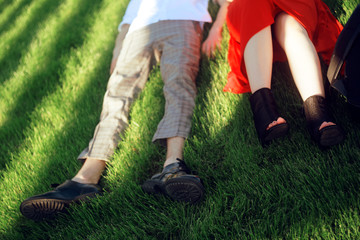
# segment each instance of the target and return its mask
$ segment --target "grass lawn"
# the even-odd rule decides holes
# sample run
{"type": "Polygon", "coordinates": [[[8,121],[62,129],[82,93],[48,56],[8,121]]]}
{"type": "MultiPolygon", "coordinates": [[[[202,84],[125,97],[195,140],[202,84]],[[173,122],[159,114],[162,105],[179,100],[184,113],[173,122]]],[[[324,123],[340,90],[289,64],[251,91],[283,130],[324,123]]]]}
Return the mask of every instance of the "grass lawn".
{"type": "MultiPolygon", "coordinates": [[[[344,99],[333,90],[330,99],[336,120],[348,134],[344,143],[329,150],[321,150],[314,144],[306,130],[301,101],[286,63],[274,64],[273,81],[274,95],[284,116],[291,126],[290,136],[263,149],[259,144],[253,122],[247,94],[238,95],[222,92],[229,69],[226,59],[228,34],[225,30],[223,47],[214,59],[202,58],[198,81],[198,95],[191,135],[185,146],[185,161],[203,179],[206,191],[206,199],[197,206],[176,203],[164,197],[155,197],[144,194],[139,185],[160,169],[164,159],[164,149],[150,142],[163,113],[162,82],[159,69],[153,71],[144,91],[132,107],[131,122],[102,180],[105,194],[88,203],[72,206],[67,214],[61,214],[52,222],[34,222],[23,217],[19,211],[19,205],[25,198],[50,190],[50,183],[61,183],[75,174],[80,166],[76,159],[79,152],[87,146],[98,120],[109,74],[110,62],[118,25],[125,11],[128,0],[68,0],[60,1],[38,0],[0,0],[0,239],[246,239],[285,238],[360,239],[360,120],[351,115],[344,99]]],[[[346,22],[360,0],[324,0],[341,23],[346,22]]],[[[218,7],[211,4],[210,9],[214,16],[218,7]]]]}

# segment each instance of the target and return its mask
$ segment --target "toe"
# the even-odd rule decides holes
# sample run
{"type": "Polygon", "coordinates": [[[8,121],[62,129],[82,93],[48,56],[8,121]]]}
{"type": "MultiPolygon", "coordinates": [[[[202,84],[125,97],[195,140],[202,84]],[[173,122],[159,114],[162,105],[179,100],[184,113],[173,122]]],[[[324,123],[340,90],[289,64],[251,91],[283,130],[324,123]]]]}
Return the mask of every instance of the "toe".
{"type": "Polygon", "coordinates": [[[319,130],[320,130],[326,127],[336,125],[335,123],[331,122],[325,122],[327,121],[324,122],[320,125],[319,130]]]}
{"type": "Polygon", "coordinates": [[[265,130],[268,130],[273,127],[279,124],[282,124],[287,122],[281,117],[280,117],[275,121],[274,121],[268,125],[267,129],[265,130]]]}

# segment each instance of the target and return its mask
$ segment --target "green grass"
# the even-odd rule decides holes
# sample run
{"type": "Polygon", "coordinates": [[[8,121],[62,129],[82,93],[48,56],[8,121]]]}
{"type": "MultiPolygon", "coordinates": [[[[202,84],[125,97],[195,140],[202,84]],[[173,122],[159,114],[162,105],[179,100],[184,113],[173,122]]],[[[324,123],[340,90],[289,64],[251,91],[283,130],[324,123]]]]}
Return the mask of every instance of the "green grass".
{"type": "MultiPolygon", "coordinates": [[[[51,183],[60,183],[74,175],[80,166],[76,159],[79,152],[86,147],[100,115],[103,95],[105,91],[116,29],[126,8],[128,0],[67,0],[63,1],[29,0],[0,0],[0,221],[0,239],[236,239],[293,238],[354,239],[360,237],[360,150],[359,146],[360,132],[359,120],[352,117],[343,98],[334,92],[331,96],[332,109],[337,120],[347,133],[346,142],[329,150],[320,150],[312,141],[305,127],[301,100],[293,82],[286,63],[275,64],[273,86],[275,97],[283,114],[291,126],[289,137],[275,143],[264,149],[259,144],[254,127],[247,94],[238,95],[222,92],[229,69],[226,59],[228,33],[224,33],[223,50],[212,60],[203,58],[198,79],[198,95],[191,135],[185,146],[185,161],[205,181],[206,199],[198,206],[175,203],[166,198],[145,195],[139,186],[142,182],[160,169],[164,159],[164,150],[150,141],[163,112],[162,82],[158,68],[153,71],[145,89],[132,108],[131,123],[110,164],[102,182],[105,194],[89,203],[71,207],[68,215],[62,214],[53,221],[36,223],[22,217],[18,207],[25,198],[48,190],[51,183]]],[[[325,0],[341,23],[345,23],[359,0],[325,0]]],[[[217,9],[211,4],[210,9],[213,16],[217,9]]]]}

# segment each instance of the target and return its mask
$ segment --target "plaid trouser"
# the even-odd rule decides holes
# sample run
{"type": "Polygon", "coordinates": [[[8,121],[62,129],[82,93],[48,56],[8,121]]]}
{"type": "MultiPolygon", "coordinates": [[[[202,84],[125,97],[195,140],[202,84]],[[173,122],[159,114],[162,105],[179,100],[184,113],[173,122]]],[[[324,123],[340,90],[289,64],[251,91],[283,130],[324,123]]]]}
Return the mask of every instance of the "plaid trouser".
{"type": "Polygon", "coordinates": [[[109,160],[118,144],[121,135],[127,127],[130,105],[143,89],[148,78],[150,71],[156,63],[160,61],[160,69],[164,85],[163,89],[166,102],[164,115],[153,138],[153,142],[160,140],[163,145],[167,138],[179,136],[187,138],[190,132],[192,115],[195,103],[196,91],[195,79],[198,72],[201,38],[201,28],[198,22],[183,20],[169,20],[155,23],[130,33],[124,39],[123,46],[114,71],[109,80],[104,99],[100,121],[96,127],[93,138],[86,149],[79,155],[78,159],[83,160],[90,158],[105,160],[109,160]]]}

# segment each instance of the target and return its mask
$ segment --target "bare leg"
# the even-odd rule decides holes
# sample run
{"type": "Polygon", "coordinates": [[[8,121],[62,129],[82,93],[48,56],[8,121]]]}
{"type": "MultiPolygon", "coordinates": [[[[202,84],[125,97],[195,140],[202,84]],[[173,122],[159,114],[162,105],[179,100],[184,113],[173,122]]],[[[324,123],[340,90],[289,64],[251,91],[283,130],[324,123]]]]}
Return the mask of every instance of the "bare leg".
{"type": "Polygon", "coordinates": [[[292,17],[285,13],[281,13],[276,17],[274,28],[274,33],[280,45],[286,53],[292,74],[303,101],[305,101],[309,96],[318,95],[324,97],[324,88],[323,88],[321,71],[319,59],[316,50],[307,33],[304,27],[292,17]]]}
{"type": "Polygon", "coordinates": [[[253,36],[248,42],[245,48],[244,54],[244,58],[248,77],[251,89],[253,93],[262,88],[271,88],[271,80],[273,57],[272,38],[271,34],[271,30],[270,25],[253,36]]]}
{"type": "MultiPolygon", "coordinates": [[[[95,184],[99,182],[100,177],[106,166],[106,161],[95,159],[90,159],[88,158],[82,167],[72,180],[77,182],[84,183],[91,183],[95,184]]],[[[183,155],[183,150],[185,139],[182,137],[173,137],[167,139],[167,149],[166,160],[164,164],[164,167],[172,163],[178,162],[176,158],[182,159],[183,155]]]]}
{"type": "MultiPolygon", "coordinates": [[[[271,88],[271,79],[273,59],[273,52],[272,41],[271,28],[272,27],[268,26],[253,36],[248,42],[245,48],[244,54],[244,58],[246,67],[247,74],[249,81],[252,93],[253,93],[262,88],[271,88]]],[[[272,127],[278,124],[284,123],[287,121],[280,117],[268,126],[267,130],[272,127]]]]}
{"type": "MultiPolygon", "coordinates": [[[[106,166],[106,161],[95,159],[90,159],[88,158],[82,167],[72,180],[77,182],[84,183],[91,183],[95,184],[99,182],[100,177],[106,166]]],[[[167,139],[167,149],[166,160],[164,164],[164,167],[172,163],[179,162],[176,160],[177,158],[182,159],[183,157],[183,150],[185,139],[182,137],[173,137],[167,139]]]]}
{"type": "Polygon", "coordinates": [[[82,167],[72,180],[80,183],[89,184],[97,184],[100,178],[102,173],[104,170],[106,166],[106,161],[95,159],[90,159],[88,158],[85,162],[82,167]]]}
{"type": "MultiPolygon", "coordinates": [[[[286,53],[292,74],[297,87],[304,102],[309,97],[315,95],[325,97],[320,64],[316,50],[307,33],[304,27],[292,17],[285,13],[280,13],[275,20],[274,31],[275,36],[279,43],[286,53]]],[[[320,129],[326,126],[335,125],[332,123],[324,122],[320,127],[320,129]]]]}
{"type": "Polygon", "coordinates": [[[182,159],[183,157],[183,151],[185,139],[182,137],[173,137],[167,139],[167,149],[166,160],[164,164],[164,167],[172,163],[179,162],[176,160],[177,158],[182,159]]]}

